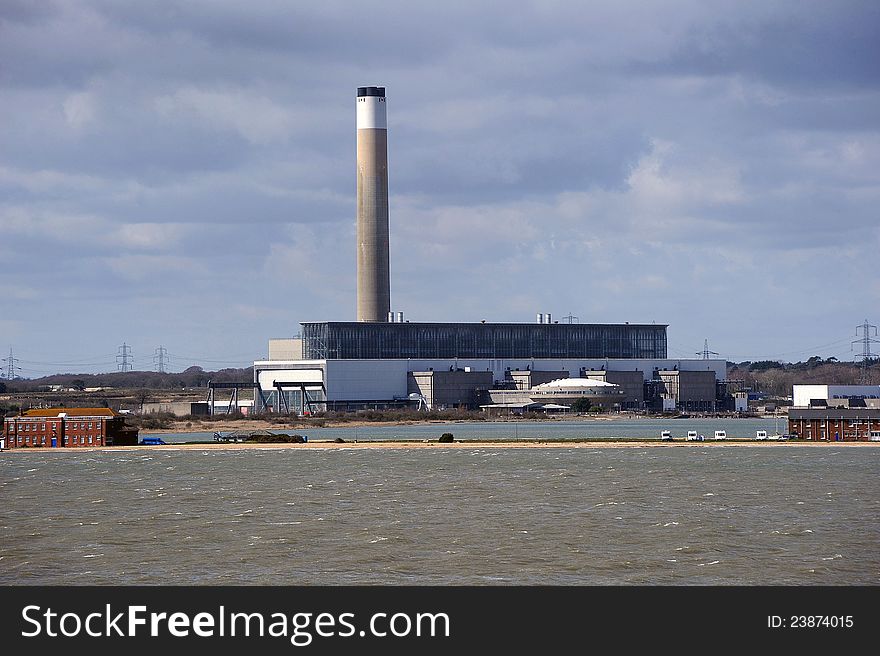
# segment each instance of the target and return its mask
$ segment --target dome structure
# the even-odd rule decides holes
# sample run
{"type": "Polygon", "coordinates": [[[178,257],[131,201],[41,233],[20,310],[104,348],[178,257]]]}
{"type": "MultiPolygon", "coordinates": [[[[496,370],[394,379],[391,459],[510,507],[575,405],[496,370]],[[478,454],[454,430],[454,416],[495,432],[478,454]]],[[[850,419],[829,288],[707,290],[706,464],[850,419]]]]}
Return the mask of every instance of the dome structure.
{"type": "Polygon", "coordinates": [[[533,387],[529,390],[529,398],[535,402],[545,404],[550,403],[564,405],[570,405],[577,400],[583,398],[587,399],[594,405],[609,407],[616,403],[621,403],[625,395],[624,390],[618,385],[604,381],[587,378],[563,378],[540,384],[533,387]]]}

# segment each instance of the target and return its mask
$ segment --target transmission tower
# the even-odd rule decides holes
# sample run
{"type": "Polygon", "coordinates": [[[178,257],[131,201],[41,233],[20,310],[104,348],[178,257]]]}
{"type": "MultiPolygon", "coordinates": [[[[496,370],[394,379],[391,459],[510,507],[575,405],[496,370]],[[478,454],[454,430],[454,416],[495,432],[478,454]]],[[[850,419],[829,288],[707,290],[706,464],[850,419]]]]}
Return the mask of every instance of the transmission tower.
{"type": "Polygon", "coordinates": [[[119,353],[116,357],[118,364],[117,368],[122,372],[131,371],[133,358],[131,354],[131,348],[127,346],[125,342],[119,348],[119,353]]]}
{"type": "Polygon", "coordinates": [[[167,349],[161,346],[156,349],[156,353],[153,357],[157,372],[162,373],[166,373],[166,367],[168,359],[167,349]]]}
{"type": "Polygon", "coordinates": [[[709,350],[708,345],[708,341],[707,338],[704,342],[704,347],[702,351],[694,353],[697,355],[701,355],[703,360],[708,360],[713,355],[717,356],[719,353],[709,350]]]}
{"type": "Polygon", "coordinates": [[[573,316],[570,312],[569,315],[562,318],[563,322],[569,324],[574,324],[579,323],[579,319],[577,316],[573,316]]]}
{"type": "Polygon", "coordinates": [[[2,360],[6,363],[5,368],[5,378],[8,380],[14,380],[16,377],[16,370],[21,370],[21,367],[16,366],[16,362],[18,359],[13,356],[13,350],[10,346],[9,357],[2,360]]]}
{"type": "Polygon", "coordinates": [[[863,385],[868,384],[868,364],[870,359],[877,356],[871,352],[871,343],[880,343],[880,340],[871,337],[872,328],[876,337],[877,333],[877,326],[870,324],[867,320],[861,325],[856,327],[856,333],[862,332],[862,338],[853,340],[851,346],[857,343],[862,344],[862,353],[857,355],[856,358],[861,358],[861,374],[860,381],[863,385]]]}

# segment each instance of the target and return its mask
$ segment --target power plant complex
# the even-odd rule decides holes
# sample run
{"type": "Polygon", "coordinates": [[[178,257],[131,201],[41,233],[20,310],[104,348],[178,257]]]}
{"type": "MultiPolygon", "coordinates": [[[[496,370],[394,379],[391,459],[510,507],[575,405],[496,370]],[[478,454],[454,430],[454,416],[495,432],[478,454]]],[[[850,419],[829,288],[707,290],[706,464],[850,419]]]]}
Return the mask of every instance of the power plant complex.
{"type": "Polygon", "coordinates": [[[406,321],[402,312],[391,312],[390,285],[387,119],[385,87],[370,86],[357,89],[356,108],[357,148],[357,322],[302,322],[299,338],[269,339],[268,360],[254,361],[255,411],[296,412],[413,406],[433,408],[460,407],[514,410],[566,408],[579,397],[601,407],[714,410],[720,397],[719,384],[726,376],[726,360],[667,358],[666,324],[587,324],[552,321],[550,314],[537,313],[535,323],[422,323],[406,321]]]}

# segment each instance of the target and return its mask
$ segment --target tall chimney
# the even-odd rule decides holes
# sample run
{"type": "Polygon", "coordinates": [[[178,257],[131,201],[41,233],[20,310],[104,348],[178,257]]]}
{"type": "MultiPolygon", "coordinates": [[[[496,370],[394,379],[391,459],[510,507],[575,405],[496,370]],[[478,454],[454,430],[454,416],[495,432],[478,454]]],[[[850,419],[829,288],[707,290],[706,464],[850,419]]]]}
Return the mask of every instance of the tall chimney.
{"type": "Polygon", "coordinates": [[[390,285],[389,242],[386,102],[384,87],[359,87],[357,93],[357,320],[361,322],[384,322],[388,320],[390,309],[390,285]]]}

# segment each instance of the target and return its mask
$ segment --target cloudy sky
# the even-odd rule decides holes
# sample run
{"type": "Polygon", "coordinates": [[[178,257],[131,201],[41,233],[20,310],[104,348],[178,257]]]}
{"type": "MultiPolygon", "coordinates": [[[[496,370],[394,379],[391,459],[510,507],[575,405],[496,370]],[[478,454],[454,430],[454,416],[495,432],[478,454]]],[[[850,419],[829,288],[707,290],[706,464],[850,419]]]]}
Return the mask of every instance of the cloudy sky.
{"type": "Polygon", "coordinates": [[[539,311],[584,322],[668,323],[670,357],[693,357],[705,345],[729,360],[800,360],[815,355],[851,360],[857,324],[880,323],[880,3],[872,1],[560,1],[476,2],[232,0],[0,0],[0,356],[12,348],[23,376],[116,370],[120,345],[130,346],[135,369],[154,369],[156,348],[167,348],[171,368],[243,366],[266,356],[267,338],[293,336],[302,321],[355,319],[355,95],[357,86],[385,85],[388,97],[392,305],[412,321],[533,321],[539,311]]]}

